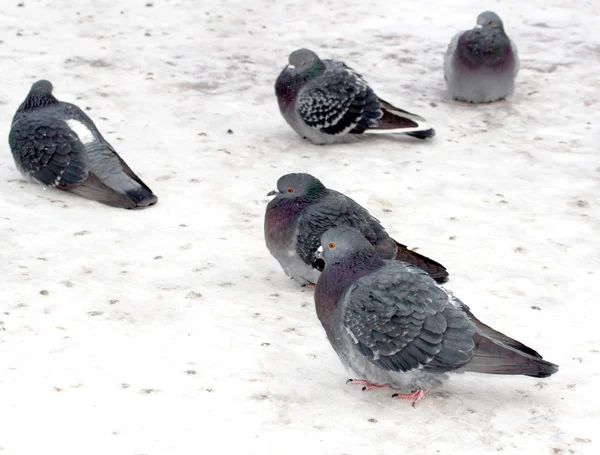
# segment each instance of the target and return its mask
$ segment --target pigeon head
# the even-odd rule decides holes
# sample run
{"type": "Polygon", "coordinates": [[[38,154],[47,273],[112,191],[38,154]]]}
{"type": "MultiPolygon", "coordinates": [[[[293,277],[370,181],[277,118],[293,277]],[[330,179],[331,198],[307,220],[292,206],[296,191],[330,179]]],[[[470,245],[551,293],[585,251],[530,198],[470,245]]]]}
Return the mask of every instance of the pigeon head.
{"type": "Polygon", "coordinates": [[[480,14],[477,19],[477,26],[484,29],[497,28],[503,29],[503,23],[499,16],[495,12],[487,11],[480,14]]]}
{"type": "Polygon", "coordinates": [[[300,89],[308,82],[321,75],[325,70],[325,64],[313,51],[303,48],[295,51],[290,54],[288,58],[288,64],[282,71],[278,77],[275,86],[276,94],[281,103],[288,106],[295,98],[300,89]]]}
{"type": "Polygon", "coordinates": [[[277,197],[290,199],[295,198],[302,198],[306,197],[312,199],[324,194],[325,194],[326,190],[325,186],[315,177],[309,174],[303,173],[292,173],[280,177],[277,183],[277,189],[270,192],[267,196],[277,195],[277,197]]]}
{"type": "Polygon", "coordinates": [[[367,239],[357,230],[346,225],[342,225],[328,230],[321,235],[321,244],[315,254],[316,258],[324,261],[325,265],[323,271],[319,277],[315,291],[315,299],[317,314],[321,321],[330,321],[340,297],[350,285],[359,279],[385,266],[385,261],[376,254],[375,249],[367,239]]]}
{"type": "Polygon", "coordinates": [[[318,258],[323,259],[326,265],[340,261],[350,256],[354,256],[359,252],[366,256],[377,257],[374,247],[371,244],[358,230],[348,226],[340,226],[327,230],[321,237],[321,245],[318,249],[316,255],[318,258]]]}
{"type": "Polygon", "coordinates": [[[294,71],[300,72],[309,70],[322,63],[316,53],[308,49],[303,48],[295,51],[290,54],[288,58],[288,68],[294,71]]]}
{"type": "Polygon", "coordinates": [[[52,94],[53,88],[53,86],[51,82],[46,80],[39,80],[33,84],[30,93],[34,93],[32,92],[43,94],[52,94]]]}
{"type": "Polygon", "coordinates": [[[44,80],[39,80],[33,84],[27,97],[18,110],[18,112],[25,112],[44,107],[50,105],[57,104],[60,102],[52,95],[53,87],[50,81],[44,80]]]}

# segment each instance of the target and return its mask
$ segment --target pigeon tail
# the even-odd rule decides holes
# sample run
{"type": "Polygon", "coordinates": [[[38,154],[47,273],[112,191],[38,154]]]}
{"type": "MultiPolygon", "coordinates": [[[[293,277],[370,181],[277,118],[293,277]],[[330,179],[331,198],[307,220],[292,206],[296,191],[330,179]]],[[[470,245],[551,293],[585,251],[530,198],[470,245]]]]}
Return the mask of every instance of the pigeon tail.
{"type": "Polygon", "coordinates": [[[141,180],[118,154],[115,151],[114,154],[118,159],[122,172],[115,175],[111,175],[101,179],[103,183],[115,191],[125,196],[129,201],[128,205],[133,204],[133,206],[124,208],[143,208],[156,204],[158,199],[149,187],[141,180]]]}
{"type": "Polygon", "coordinates": [[[82,197],[96,201],[114,207],[129,209],[143,208],[157,203],[157,197],[152,193],[150,189],[137,183],[124,190],[118,190],[111,187],[94,174],[90,173],[85,181],[79,184],[70,186],[58,187],[60,189],[72,192],[82,197]]]}
{"type": "Polygon", "coordinates": [[[136,208],[142,208],[150,206],[155,204],[158,200],[156,196],[152,193],[150,189],[144,186],[140,186],[139,188],[131,190],[126,191],[126,196],[134,203],[136,208]]]}
{"type": "Polygon", "coordinates": [[[483,323],[475,317],[467,306],[461,302],[461,308],[467,316],[475,325],[479,331],[483,333],[487,337],[493,339],[501,343],[535,358],[542,359],[542,355],[533,349],[516,340],[515,340],[496,330],[483,323]]]}
{"type": "Polygon", "coordinates": [[[421,139],[430,138],[435,136],[435,130],[428,125],[425,119],[417,115],[396,107],[385,101],[379,98],[380,107],[383,114],[378,120],[378,126],[373,129],[367,129],[364,133],[373,134],[406,134],[421,139]]]}
{"type": "Polygon", "coordinates": [[[412,264],[427,272],[437,283],[444,283],[448,281],[449,274],[444,266],[437,262],[408,248],[406,245],[401,244],[394,240],[398,248],[396,256],[396,260],[412,264]]]}
{"type": "Polygon", "coordinates": [[[474,336],[475,348],[473,357],[471,361],[461,369],[464,371],[491,374],[516,375],[522,375],[539,378],[545,378],[550,376],[558,371],[558,366],[550,362],[534,357],[488,337],[484,334],[476,332],[474,336]]]}
{"type": "Polygon", "coordinates": [[[113,172],[109,172],[97,163],[93,163],[87,178],[84,182],[74,185],[66,185],[59,189],[67,190],[86,198],[98,201],[110,206],[128,209],[144,208],[157,203],[157,198],[146,184],[138,177],[118,154],[111,150],[111,156],[117,166],[112,168],[113,172]]]}
{"type": "Polygon", "coordinates": [[[435,135],[435,131],[432,127],[430,129],[423,131],[411,133],[405,133],[408,135],[416,138],[421,139],[433,138],[435,135]]]}

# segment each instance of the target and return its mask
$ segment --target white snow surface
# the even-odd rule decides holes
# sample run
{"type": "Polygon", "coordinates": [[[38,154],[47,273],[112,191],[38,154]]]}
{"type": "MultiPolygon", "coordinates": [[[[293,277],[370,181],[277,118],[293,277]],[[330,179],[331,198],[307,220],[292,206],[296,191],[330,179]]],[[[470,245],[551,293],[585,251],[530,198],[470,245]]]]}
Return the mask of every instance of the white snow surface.
{"type": "Polygon", "coordinates": [[[0,454],[194,454],[198,453],[285,454],[600,454],[600,358],[598,294],[600,257],[600,4],[596,1],[541,0],[392,2],[347,0],[326,2],[277,0],[211,1],[5,0],[0,4],[0,57],[2,76],[0,111],[0,454]],[[445,264],[452,276],[447,285],[481,320],[529,345],[561,368],[551,379],[458,374],[416,406],[392,399],[390,389],[366,392],[344,382],[350,378],[328,342],[314,311],[313,291],[290,282],[264,245],[263,219],[266,197],[280,175],[295,172],[310,172],[367,207],[398,240],[445,264]],[[81,105],[122,157],[158,195],[159,204],[143,211],[124,211],[22,180],[7,146],[12,116],[35,80],[50,79],[59,99],[81,105]],[[433,141],[371,137],[354,144],[314,146],[298,137],[280,116],[272,86],[292,49],[309,46],[324,58],[340,58],[360,73],[383,99],[426,118],[438,131],[433,141]],[[496,10],[518,48],[522,64],[514,97],[506,102],[475,106],[446,100],[442,63],[445,49],[455,32],[473,27],[479,12],[496,10]]]}

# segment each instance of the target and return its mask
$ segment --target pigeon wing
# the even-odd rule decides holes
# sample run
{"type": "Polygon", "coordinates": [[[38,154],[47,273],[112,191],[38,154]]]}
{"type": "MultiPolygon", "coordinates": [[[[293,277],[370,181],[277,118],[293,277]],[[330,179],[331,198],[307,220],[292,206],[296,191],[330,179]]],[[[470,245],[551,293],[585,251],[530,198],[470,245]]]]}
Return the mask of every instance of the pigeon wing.
{"type": "Polygon", "coordinates": [[[365,276],[352,285],[343,297],[342,314],[342,323],[361,353],[380,367],[391,371],[404,372],[424,368],[446,371],[456,369],[468,362],[473,356],[474,343],[473,338],[474,326],[460,309],[450,304],[444,290],[434,284],[425,272],[413,266],[406,266],[393,262],[388,264],[375,273],[365,276]]]}
{"type": "Polygon", "coordinates": [[[9,143],[14,156],[25,173],[41,183],[52,187],[73,185],[83,182],[88,176],[88,164],[84,146],[76,135],[64,121],[40,122],[31,120],[24,116],[14,122],[9,135],[9,143]]]}
{"type": "Polygon", "coordinates": [[[331,135],[339,135],[347,133],[361,134],[367,128],[378,126],[378,120],[382,115],[378,99],[376,95],[359,74],[340,62],[325,61],[330,67],[322,76],[310,82],[299,93],[297,103],[299,114],[305,123],[323,133],[331,135]]]}
{"type": "MultiPolygon", "coordinates": [[[[297,242],[299,254],[303,261],[322,271],[324,266],[323,262],[315,257],[315,253],[320,244],[322,234],[329,229],[341,225],[346,225],[357,229],[368,240],[373,244],[390,238],[376,219],[369,214],[366,210],[351,199],[330,189],[330,195],[318,204],[311,205],[306,209],[299,222],[297,242]]],[[[390,239],[392,248],[396,248],[394,242],[390,239]]]]}

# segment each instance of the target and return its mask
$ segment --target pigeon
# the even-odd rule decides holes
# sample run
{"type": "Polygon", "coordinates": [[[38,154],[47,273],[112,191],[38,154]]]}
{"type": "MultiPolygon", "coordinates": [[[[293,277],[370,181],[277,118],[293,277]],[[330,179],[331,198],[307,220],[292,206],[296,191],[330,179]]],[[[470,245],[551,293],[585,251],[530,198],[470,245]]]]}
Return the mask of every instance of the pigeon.
{"type": "Polygon", "coordinates": [[[302,137],[318,145],[352,141],[360,134],[404,133],[417,138],[422,139],[434,137],[435,132],[422,117],[395,107],[378,97],[361,76],[342,62],[328,59],[322,60],[312,50],[300,49],[289,54],[289,63],[282,71],[275,82],[275,90],[281,113],[288,124],[302,137]]]}
{"type": "Polygon", "coordinates": [[[148,186],[136,175],[102,136],[90,118],[78,107],[72,104],[60,101],[52,95],[53,87],[49,81],[41,80],[34,83],[24,102],[20,106],[14,116],[9,136],[9,143],[17,168],[25,177],[44,185],[73,193],[111,206],[129,209],[142,208],[155,204],[157,199],[148,186]]]}
{"type": "Polygon", "coordinates": [[[505,375],[522,375],[545,379],[558,371],[558,366],[545,360],[536,351],[480,322],[466,305],[416,266],[399,261],[384,261],[377,255],[374,247],[360,232],[348,226],[339,226],[324,233],[317,254],[324,259],[325,267],[316,284],[314,297],[317,315],[331,344],[345,366],[363,379],[348,380],[364,386],[363,390],[387,387],[410,393],[396,393],[392,397],[413,400],[413,405],[423,397],[425,392],[442,385],[450,373],[472,372],[505,375]]]}
{"type": "Polygon", "coordinates": [[[414,264],[427,272],[437,281],[444,282],[448,280],[448,274],[444,266],[410,249],[391,238],[377,219],[370,215],[368,211],[352,199],[334,190],[326,188],[315,176],[304,173],[293,173],[282,176],[277,183],[277,189],[270,192],[268,196],[276,195],[268,204],[265,212],[264,231],[266,245],[271,254],[277,259],[287,275],[302,285],[314,285],[323,269],[323,261],[314,256],[320,242],[321,235],[330,228],[341,225],[351,226],[359,230],[374,246],[381,257],[390,260],[396,259],[414,264]]]}
{"type": "Polygon", "coordinates": [[[446,52],[444,60],[444,70],[447,87],[450,96],[456,100],[474,103],[484,103],[502,100],[514,93],[515,80],[520,65],[516,46],[510,38],[505,33],[502,20],[495,13],[487,11],[480,14],[477,19],[477,25],[474,29],[458,33],[451,41],[446,52]]]}

